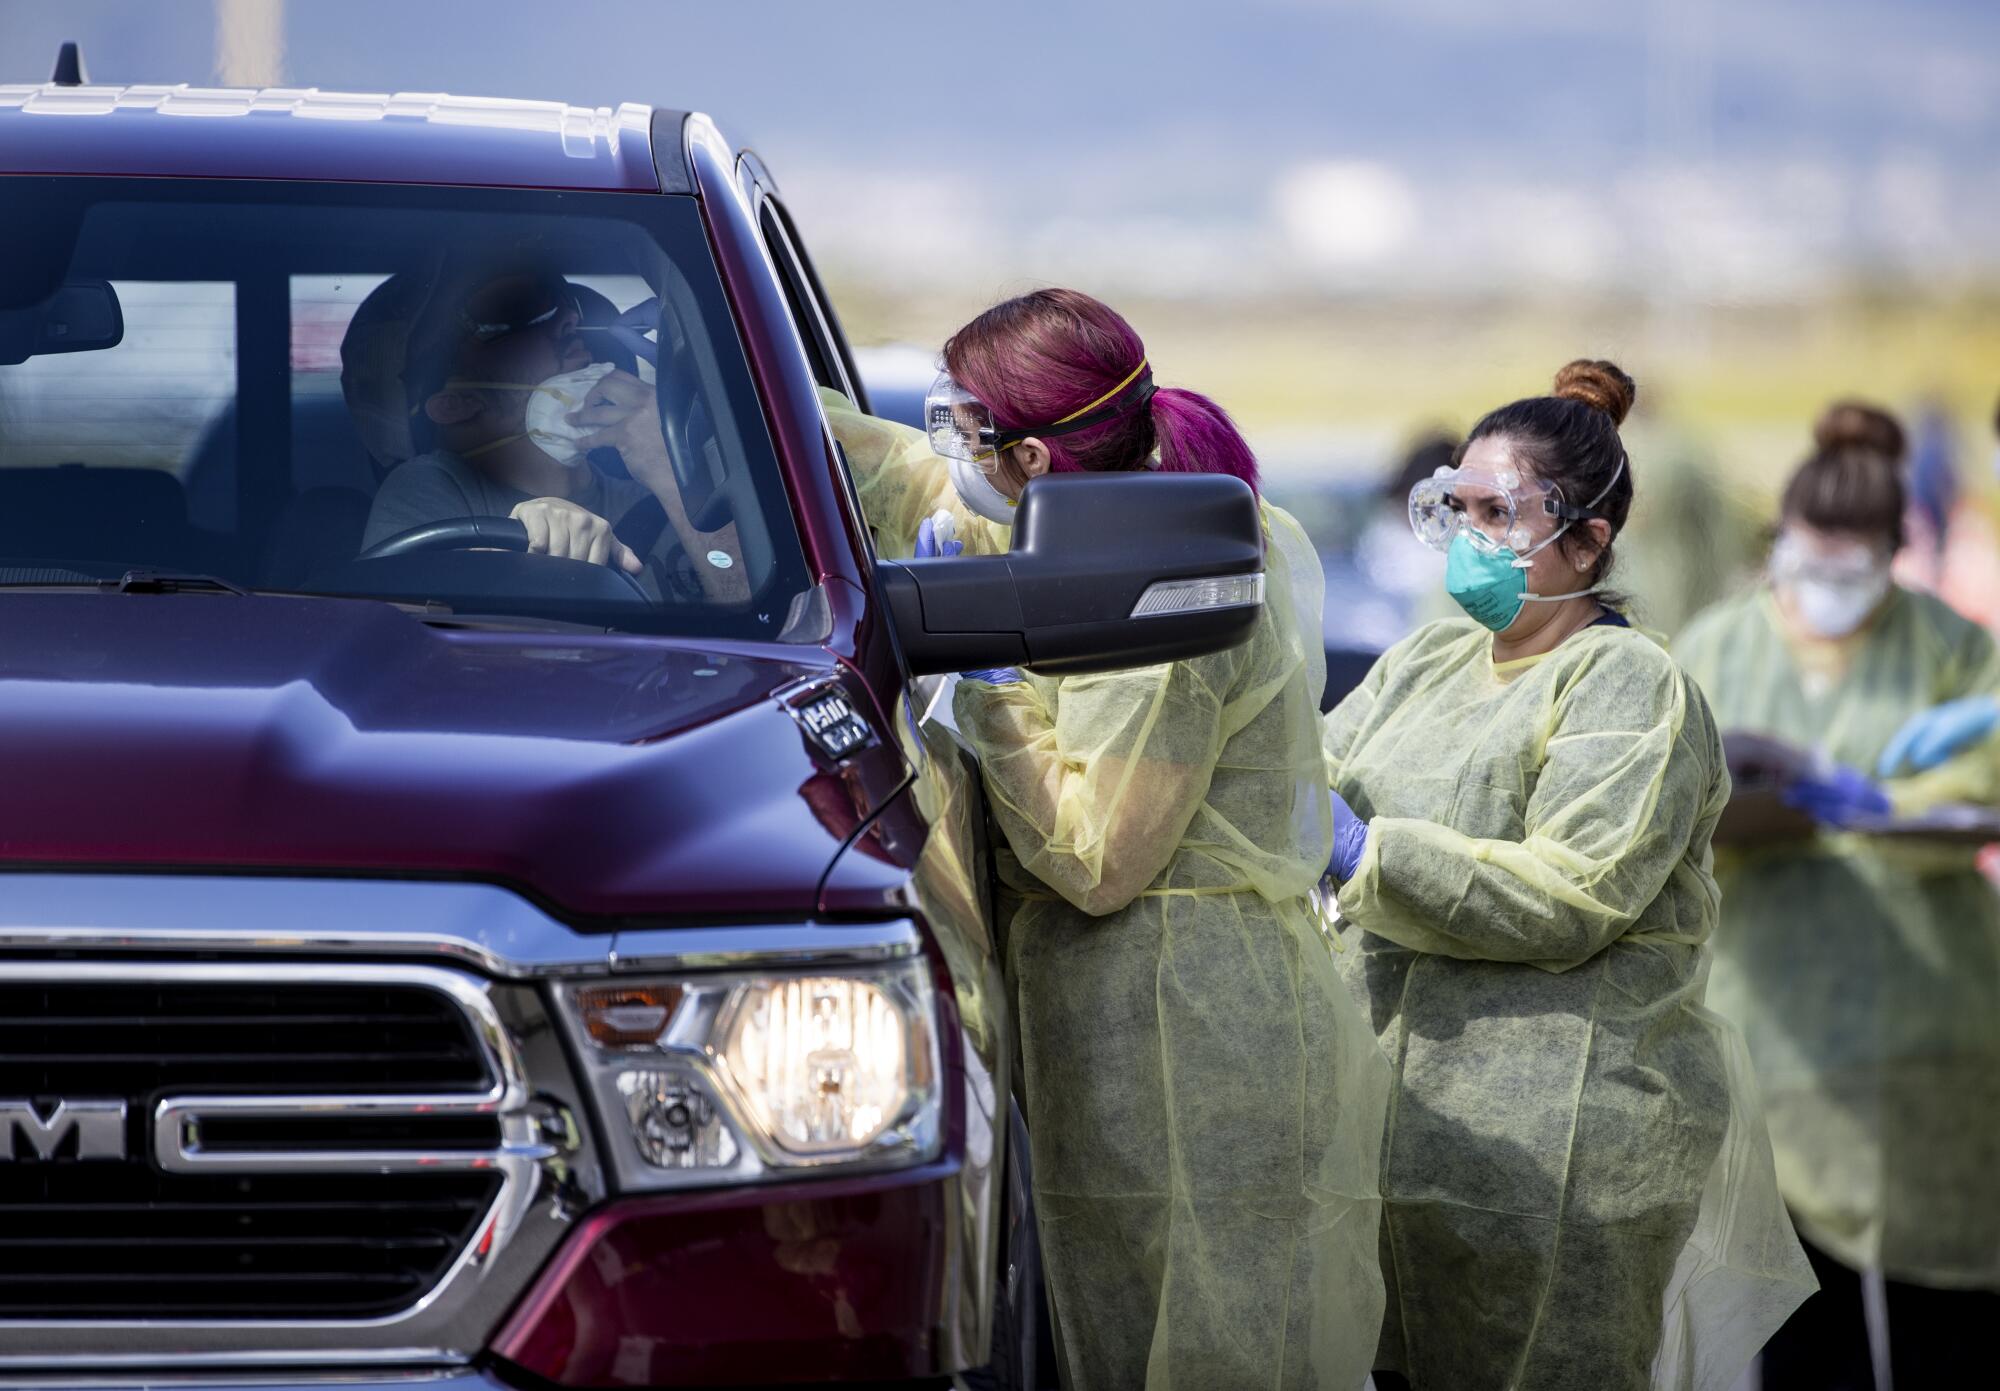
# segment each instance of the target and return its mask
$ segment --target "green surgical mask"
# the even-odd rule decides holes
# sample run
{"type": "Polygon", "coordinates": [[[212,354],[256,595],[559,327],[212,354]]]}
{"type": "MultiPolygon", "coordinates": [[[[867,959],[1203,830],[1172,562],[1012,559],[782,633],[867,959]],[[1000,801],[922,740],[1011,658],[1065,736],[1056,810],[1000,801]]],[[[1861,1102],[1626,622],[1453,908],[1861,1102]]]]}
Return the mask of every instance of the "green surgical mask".
{"type": "Polygon", "coordinates": [[[1512,625],[1526,602],[1557,602],[1597,592],[1602,585],[1551,597],[1527,593],[1527,566],[1533,555],[1555,540],[1554,535],[1522,555],[1503,547],[1497,553],[1483,551],[1471,544],[1464,532],[1452,540],[1447,555],[1445,583],[1450,596],[1476,621],[1497,634],[1512,625]]]}

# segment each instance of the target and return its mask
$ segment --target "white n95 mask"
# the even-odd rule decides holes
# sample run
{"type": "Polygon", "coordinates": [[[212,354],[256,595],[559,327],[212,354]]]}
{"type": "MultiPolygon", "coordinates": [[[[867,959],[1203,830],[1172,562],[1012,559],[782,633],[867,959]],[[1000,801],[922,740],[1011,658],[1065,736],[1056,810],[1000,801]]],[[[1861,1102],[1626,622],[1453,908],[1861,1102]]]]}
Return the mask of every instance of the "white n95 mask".
{"type": "Polygon", "coordinates": [[[1825,639],[1841,638],[1857,630],[1889,592],[1892,582],[1888,557],[1861,545],[1813,546],[1789,530],[1780,535],[1772,551],[1768,569],[1773,583],[1785,592],[1800,623],[1815,636],[1825,639]]]}
{"type": "Polygon", "coordinates": [[[616,369],[613,363],[600,362],[547,378],[534,387],[525,405],[524,434],[554,460],[565,465],[580,466],[585,453],[579,443],[583,437],[596,432],[597,427],[575,425],[566,418],[570,413],[580,409],[599,382],[616,369]]]}
{"type": "Polygon", "coordinates": [[[1803,625],[1816,636],[1825,639],[1841,638],[1856,631],[1875,609],[1889,590],[1889,576],[1883,575],[1877,580],[1831,583],[1819,580],[1799,579],[1789,582],[1788,589],[1795,612],[1803,625]]]}
{"type": "Polygon", "coordinates": [[[970,460],[948,455],[946,459],[950,478],[959,497],[971,511],[983,518],[1004,526],[1013,526],[1016,504],[997,488],[989,476],[970,460]]]}

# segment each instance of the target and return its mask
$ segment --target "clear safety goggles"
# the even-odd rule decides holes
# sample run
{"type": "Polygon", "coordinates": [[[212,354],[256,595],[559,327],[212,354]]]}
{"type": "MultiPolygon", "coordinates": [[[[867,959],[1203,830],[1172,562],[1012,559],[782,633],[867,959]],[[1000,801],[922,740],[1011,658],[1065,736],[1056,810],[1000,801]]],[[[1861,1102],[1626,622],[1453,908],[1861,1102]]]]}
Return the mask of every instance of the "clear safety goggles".
{"type": "Polygon", "coordinates": [[[1562,516],[1560,490],[1509,469],[1492,472],[1445,467],[1413,486],[1408,504],[1413,533],[1428,546],[1443,553],[1461,533],[1475,547],[1490,554],[1509,549],[1519,555],[1527,552],[1556,528],[1551,524],[1562,516]]]}
{"type": "Polygon", "coordinates": [[[940,456],[965,461],[984,474],[995,472],[1001,452],[1027,438],[1059,436],[1088,429],[1146,405],[1153,393],[1148,363],[1144,358],[1136,368],[1108,392],[1058,420],[1045,425],[1003,429],[997,426],[990,408],[953,379],[948,370],[940,370],[925,398],[925,421],[931,447],[940,456]]]}
{"type": "Polygon", "coordinates": [[[925,421],[932,449],[938,455],[975,464],[984,472],[991,472],[998,466],[999,432],[989,408],[961,386],[946,371],[940,371],[925,397],[925,421]]]}
{"type": "Polygon", "coordinates": [[[1622,459],[1618,470],[1589,506],[1577,507],[1566,502],[1559,487],[1510,468],[1483,470],[1443,467],[1411,488],[1408,513],[1414,534],[1429,547],[1444,553],[1462,533],[1472,547],[1489,554],[1510,553],[1525,560],[1555,540],[1570,524],[1599,516],[1593,509],[1610,491],[1625,467],[1622,459]]]}
{"type": "Polygon", "coordinates": [[[1810,582],[1833,587],[1870,587],[1889,571],[1889,562],[1884,554],[1865,545],[1846,545],[1830,548],[1817,548],[1789,531],[1780,534],[1772,549],[1769,566],[1771,577],[1781,582],[1810,582]]]}

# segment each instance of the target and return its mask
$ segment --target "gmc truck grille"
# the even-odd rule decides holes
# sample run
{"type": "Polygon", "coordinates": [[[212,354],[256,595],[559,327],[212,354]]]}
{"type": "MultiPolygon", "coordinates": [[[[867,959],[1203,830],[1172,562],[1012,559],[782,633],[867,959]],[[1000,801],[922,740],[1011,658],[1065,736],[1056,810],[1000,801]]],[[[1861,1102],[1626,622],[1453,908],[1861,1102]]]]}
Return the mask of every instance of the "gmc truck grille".
{"type": "Polygon", "coordinates": [[[172,963],[148,967],[76,965],[0,970],[0,1320],[147,1320],[368,1319],[405,1311],[435,1288],[481,1234],[506,1180],[484,1157],[502,1145],[496,1060],[461,998],[420,980],[449,973],[377,968],[371,979],[339,980],[372,968],[231,968],[172,963]]]}

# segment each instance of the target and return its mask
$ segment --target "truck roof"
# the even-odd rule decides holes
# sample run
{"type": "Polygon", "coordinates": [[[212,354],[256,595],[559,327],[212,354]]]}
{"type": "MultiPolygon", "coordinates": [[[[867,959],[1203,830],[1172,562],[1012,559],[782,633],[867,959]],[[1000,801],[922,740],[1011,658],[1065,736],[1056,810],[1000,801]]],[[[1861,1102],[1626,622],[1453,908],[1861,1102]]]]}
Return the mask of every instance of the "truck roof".
{"type": "Polygon", "coordinates": [[[692,186],[682,140],[684,112],[635,104],[590,109],[554,102],[454,96],[440,93],[347,93],[308,88],[239,89],[152,85],[112,86],[59,83],[0,86],[0,173],[319,180],[643,192],[689,192],[692,186]]]}

